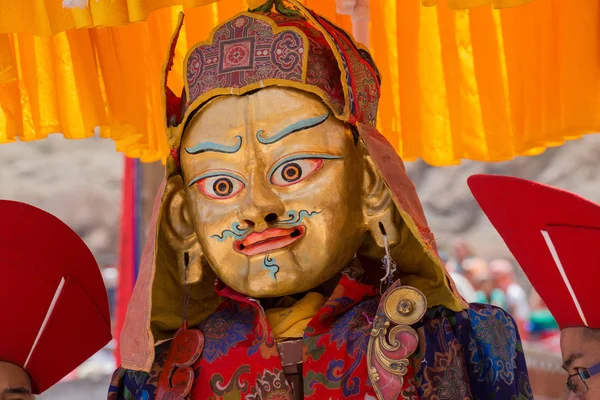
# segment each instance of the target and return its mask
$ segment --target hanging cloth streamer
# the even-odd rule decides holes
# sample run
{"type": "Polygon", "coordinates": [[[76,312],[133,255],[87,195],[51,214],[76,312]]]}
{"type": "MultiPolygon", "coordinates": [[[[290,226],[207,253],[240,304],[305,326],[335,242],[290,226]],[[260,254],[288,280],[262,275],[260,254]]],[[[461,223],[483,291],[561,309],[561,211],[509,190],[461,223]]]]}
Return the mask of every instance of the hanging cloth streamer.
{"type": "MultiPolygon", "coordinates": [[[[459,164],[460,160],[499,161],[542,153],[547,148],[600,130],[600,41],[600,3],[595,0],[564,1],[486,0],[408,1],[386,0],[303,0],[305,5],[352,34],[370,50],[383,77],[377,127],[406,162],[420,158],[435,166],[459,164]],[[470,10],[452,11],[469,6],[470,10]],[[509,9],[493,9],[519,5],[509,9]]],[[[180,10],[187,14],[176,55],[181,60],[190,46],[209,36],[211,29],[220,21],[264,2],[257,0],[190,0],[138,0],[84,1],[4,0],[0,17],[0,143],[42,139],[57,132],[72,140],[97,135],[115,140],[117,150],[146,162],[164,159],[169,151],[165,138],[161,93],[156,89],[161,81],[163,62],[180,10]]],[[[182,82],[172,81],[174,93],[182,89],[182,82]]],[[[172,76],[182,76],[175,66],[172,76]]]]}
{"type": "Polygon", "coordinates": [[[350,15],[353,27],[353,35],[356,41],[368,47],[370,42],[369,33],[370,9],[369,4],[369,0],[336,0],[336,13],[343,15],[350,15]]]}

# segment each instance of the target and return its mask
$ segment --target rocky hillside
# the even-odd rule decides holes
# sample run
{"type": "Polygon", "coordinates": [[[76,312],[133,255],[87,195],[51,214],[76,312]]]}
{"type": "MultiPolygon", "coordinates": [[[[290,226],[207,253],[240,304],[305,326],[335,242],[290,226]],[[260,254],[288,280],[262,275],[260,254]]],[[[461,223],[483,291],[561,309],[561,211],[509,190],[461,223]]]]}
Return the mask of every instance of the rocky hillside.
{"type": "Polygon", "coordinates": [[[57,216],[71,227],[83,238],[94,253],[99,263],[105,265],[114,263],[116,259],[121,196],[121,181],[123,166],[123,156],[115,152],[113,141],[96,138],[80,140],[67,140],[58,135],[53,135],[46,139],[34,142],[18,142],[0,145],[0,199],[19,200],[41,208],[57,216]]]}
{"type": "MultiPolygon", "coordinates": [[[[101,264],[115,263],[117,249],[123,163],[122,155],[116,153],[112,141],[94,138],[72,142],[56,136],[37,142],[0,144],[0,198],[24,201],[49,211],[63,220],[79,233],[92,249],[101,264]]],[[[419,191],[431,226],[442,249],[455,237],[460,235],[470,241],[478,254],[485,257],[508,256],[506,247],[481,212],[466,185],[467,176],[477,173],[489,173],[513,175],[536,180],[576,192],[595,201],[600,201],[600,135],[591,135],[581,140],[568,143],[560,148],[551,149],[539,156],[492,164],[466,161],[461,166],[434,168],[420,162],[407,164],[407,168],[419,191]]]]}
{"type": "Polygon", "coordinates": [[[415,183],[423,203],[428,220],[441,248],[447,247],[455,236],[462,236],[471,244],[477,255],[488,258],[509,256],[505,244],[478,207],[466,184],[467,178],[473,174],[484,173],[516,176],[556,186],[579,194],[593,201],[600,202],[600,135],[589,135],[580,140],[569,142],[560,147],[548,149],[544,154],[534,157],[524,157],[501,163],[486,163],[467,161],[458,166],[439,168],[433,168],[422,162],[410,163],[407,167],[409,174],[415,183]]]}

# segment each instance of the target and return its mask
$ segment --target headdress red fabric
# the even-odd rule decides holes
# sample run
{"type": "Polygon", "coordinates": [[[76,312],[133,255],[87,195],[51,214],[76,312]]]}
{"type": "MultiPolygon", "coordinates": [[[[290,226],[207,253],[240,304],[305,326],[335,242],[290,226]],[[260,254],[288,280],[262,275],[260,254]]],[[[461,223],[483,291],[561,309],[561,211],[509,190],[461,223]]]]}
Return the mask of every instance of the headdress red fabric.
{"type": "Polygon", "coordinates": [[[561,329],[569,327],[581,327],[600,328],[600,313],[595,294],[598,289],[598,280],[600,273],[600,258],[592,251],[600,246],[600,205],[569,192],[549,186],[513,177],[482,175],[476,175],[467,179],[470,189],[481,207],[503,239],[535,288],[557,321],[561,329]]]}
{"type": "Polygon", "coordinates": [[[26,204],[0,199],[0,219],[2,226],[0,233],[0,305],[2,322],[0,332],[0,360],[15,364],[23,368],[30,375],[34,393],[39,394],[57,382],[111,340],[110,321],[107,295],[99,269],[89,249],[73,230],[51,214],[26,204]]]}
{"type": "Polygon", "coordinates": [[[283,86],[303,90],[319,96],[331,109],[338,118],[355,126],[361,131],[360,125],[375,126],[380,93],[380,77],[370,53],[356,42],[345,32],[325,19],[302,6],[294,0],[288,0],[292,8],[285,14],[270,11],[241,13],[218,26],[206,41],[198,43],[188,50],[184,63],[184,92],[181,98],[176,96],[167,85],[169,71],[173,65],[176,44],[182,24],[182,16],[173,37],[165,70],[163,85],[165,90],[164,103],[166,113],[167,137],[173,161],[178,165],[178,149],[186,124],[197,110],[213,98],[223,95],[241,95],[269,86],[283,86]]]}

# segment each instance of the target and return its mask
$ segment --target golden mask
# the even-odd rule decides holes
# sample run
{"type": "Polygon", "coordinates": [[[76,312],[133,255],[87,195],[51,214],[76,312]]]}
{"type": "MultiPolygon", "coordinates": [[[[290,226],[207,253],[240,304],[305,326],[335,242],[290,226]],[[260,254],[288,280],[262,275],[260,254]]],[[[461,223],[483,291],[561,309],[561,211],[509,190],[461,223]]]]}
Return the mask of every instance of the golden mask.
{"type": "Polygon", "coordinates": [[[370,211],[367,203],[391,203],[387,192],[371,169],[363,146],[357,142],[348,125],[338,120],[317,96],[289,88],[271,87],[243,96],[227,96],[216,98],[195,115],[185,130],[180,151],[181,167],[191,224],[208,263],[223,282],[238,292],[255,297],[280,296],[309,290],[332,278],[352,260],[360,246],[367,229],[365,215],[370,211]]]}

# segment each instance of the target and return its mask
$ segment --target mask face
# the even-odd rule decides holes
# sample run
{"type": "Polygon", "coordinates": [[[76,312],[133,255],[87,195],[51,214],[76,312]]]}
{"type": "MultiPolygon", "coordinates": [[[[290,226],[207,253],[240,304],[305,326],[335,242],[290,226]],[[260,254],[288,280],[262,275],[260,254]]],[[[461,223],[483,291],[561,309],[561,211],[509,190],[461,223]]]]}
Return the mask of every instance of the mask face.
{"type": "Polygon", "coordinates": [[[188,126],[183,138],[180,153],[184,181],[193,227],[207,260],[221,280],[236,291],[255,297],[271,297],[307,291],[330,279],[348,264],[357,252],[365,232],[364,205],[365,160],[348,127],[336,118],[322,101],[313,95],[291,89],[272,87],[244,96],[226,96],[216,99],[201,109],[188,126]]]}

